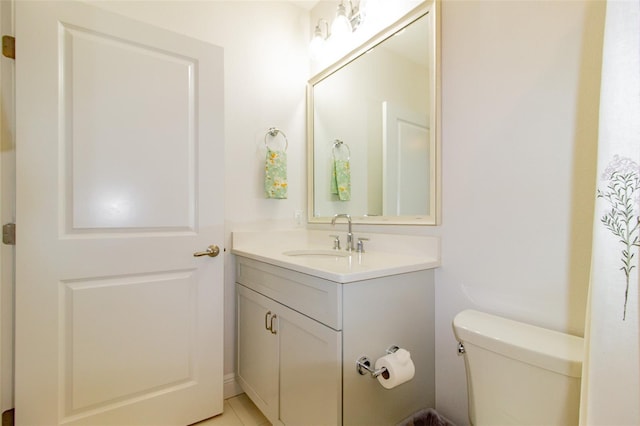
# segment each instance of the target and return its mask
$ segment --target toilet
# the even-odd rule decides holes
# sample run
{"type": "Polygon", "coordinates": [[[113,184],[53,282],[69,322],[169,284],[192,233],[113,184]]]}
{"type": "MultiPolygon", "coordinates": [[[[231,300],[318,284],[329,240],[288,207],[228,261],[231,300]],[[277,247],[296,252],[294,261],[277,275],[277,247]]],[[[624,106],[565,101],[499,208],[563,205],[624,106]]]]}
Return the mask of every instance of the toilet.
{"type": "Polygon", "coordinates": [[[460,344],[458,352],[464,356],[467,379],[470,423],[475,426],[490,425],[578,425],[583,347],[582,338],[472,310],[465,310],[456,315],[453,322],[454,333],[460,344]]]}

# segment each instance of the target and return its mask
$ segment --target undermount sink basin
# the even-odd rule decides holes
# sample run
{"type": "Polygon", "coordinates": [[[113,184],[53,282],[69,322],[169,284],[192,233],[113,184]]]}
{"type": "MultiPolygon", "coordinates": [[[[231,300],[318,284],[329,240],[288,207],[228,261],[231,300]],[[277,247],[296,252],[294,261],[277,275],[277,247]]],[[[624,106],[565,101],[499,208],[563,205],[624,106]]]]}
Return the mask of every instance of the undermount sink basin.
{"type": "Polygon", "coordinates": [[[312,249],[301,249],[299,250],[294,250],[284,251],[283,254],[287,256],[308,257],[347,257],[351,254],[349,252],[334,250],[312,249]]]}

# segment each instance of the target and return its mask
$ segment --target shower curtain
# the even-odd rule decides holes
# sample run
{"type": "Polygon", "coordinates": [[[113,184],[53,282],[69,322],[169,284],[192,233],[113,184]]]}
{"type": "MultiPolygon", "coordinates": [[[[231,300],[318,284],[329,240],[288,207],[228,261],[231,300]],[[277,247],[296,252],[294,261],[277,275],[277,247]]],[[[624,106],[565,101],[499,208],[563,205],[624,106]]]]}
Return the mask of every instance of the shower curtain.
{"type": "Polygon", "coordinates": [[[583,365],[580,424],[585,425],[640,425],[640,352],[638,302],[638,280],[640,233],[640,166],[640,0],[608,0],[605,21],[599,127],[597,193],[594,227],[590,285],[585,334],[585,361],[583,365]]]}

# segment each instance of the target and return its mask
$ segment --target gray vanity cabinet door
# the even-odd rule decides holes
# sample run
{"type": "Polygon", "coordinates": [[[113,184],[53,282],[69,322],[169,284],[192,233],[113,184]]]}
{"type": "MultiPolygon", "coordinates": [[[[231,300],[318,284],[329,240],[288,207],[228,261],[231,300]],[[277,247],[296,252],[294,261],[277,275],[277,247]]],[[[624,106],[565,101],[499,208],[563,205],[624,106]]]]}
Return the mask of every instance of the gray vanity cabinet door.
{"type": "Polygon", "coordinates": [[[278,416],[278,362],[277,358],[278,344],[277,338],[269,329],[274,314],[273,309],[275,302],[241,285],[236,285],[237,295],[237,336],[238,342],[237,371],[238,379],[244,391],[268,419],[273,423],[278,416]]]}
{"type": "Polygon", "coordinates": [[[341,368],[342,334],[238,283],[237,287],[238,343],[238,376],[242,388],[272,424],[296,426],[308,424],[319,425],[341,425],[342,407],[342,375],[341,368]]]}
{"type": "Polygon", "coordinates": [[[308,424],[319,425],[340,425],[342,416],[342,332],[336,331],[289,308],[281,306],[278,315],[280,389],[280,419],[285,425],[296,426],[308,424]]]}

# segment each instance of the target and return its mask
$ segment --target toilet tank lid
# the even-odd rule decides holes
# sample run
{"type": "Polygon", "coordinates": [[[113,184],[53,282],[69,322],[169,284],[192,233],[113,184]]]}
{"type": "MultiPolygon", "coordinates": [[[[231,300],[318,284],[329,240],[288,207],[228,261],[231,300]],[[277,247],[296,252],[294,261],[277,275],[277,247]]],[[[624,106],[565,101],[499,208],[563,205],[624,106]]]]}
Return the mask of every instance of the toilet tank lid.
{"type": "Polygon", "coordinates": [[[581,377],[584,347],[583,338],[492,315],[474,310],[465,310],[456,315],[453,322],[454,332],[458,340],[463,343],[467,342],[502,355],[565,375],[573,377],[581,377]]]}

